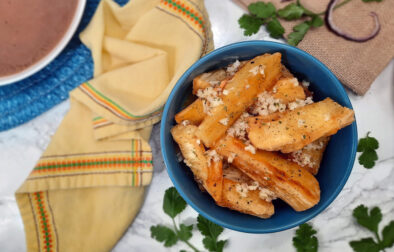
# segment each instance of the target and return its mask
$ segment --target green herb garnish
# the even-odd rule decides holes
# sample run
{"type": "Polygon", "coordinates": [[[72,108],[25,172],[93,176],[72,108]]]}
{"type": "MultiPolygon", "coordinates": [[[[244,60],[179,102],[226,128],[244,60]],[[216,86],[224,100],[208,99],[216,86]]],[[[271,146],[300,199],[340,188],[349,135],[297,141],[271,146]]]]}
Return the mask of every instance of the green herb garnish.
{"type": "MultiPolygon", "coordinates": [[[[150,230],[151,232],[151,237],[164,244],[165,247],[170,247],[174,245],[179,241],[183,242],[195,252],[201,252],[195,247],[189,241],[193,234],[193,225],[187,225],[182,223],[178,226],[175,221],[175,217],[181,213],[186,208],[187,204],[179,194],[175,188],[171,187],[166,190],[165,193],[163,203],[163,210],[172,220],[172,228],[162,225],[151,226],[150,230]]],[[[218,236],[223,232],[223,228],[213,223],[199,215],[197,219],[197,227],[205,238],[203,240],[204,247],[211,252],[222,252],[224,246],[227,242],[227,240],[222,240],[218,241],[218,236]]]]}
{"type": "Polygon", "coordinates": [[[318,250],[318,240],[316,236],[315,235],[317,232],[310,224],[306,223],[300,225],[298,229],[296,230],[296,234],[293,238],[293,245],[297,250],[297,252],[317,252],[318,250]]]}
{"type": "Polygon", "coordinates": [[[371,231],[375,235],[376,241],[371,237],[366,238],[356,241],[352,241],[349,243],[355,252],[375,252],[384,251],[384,249],[392,247],[394,244],[394,221],[391,221],[388,225],[383,228],[382,234],[380,237],[379,230],[379,224],[382,220],[382,216],[381,211],[379,207],[375,207],[368,211],[369,209],[363,205],[361,205],[354,209],[353,213],[353,217],[356,219],[357,223],[371,231]]]}
{"type": "Polygon", "coordinates": [[[374,167],[376,159],[377,160],[378,160],[378,156],[376,152],[376,151],[379,147],[379,143],[376,138],[372,137],[369,136],[370,132],[368,132],[365,138],[361,138],[358,143],[357,152],[362,152],[358,159],[360,164],[369,169],[373,167],[374,167]]]}
{"type": "Polygon", "coordinates": [[[197,222],[197,226],[201,233],[204,237],[203,242],[205,248],[212,252],[215,251],[220,252],[218,251],[223,251],[223,248],[227,241],[228,240],[218,240],[218,236],[223,232],[223,228],[215,223],[211,222],[200,215],[199,215],[197,219],[198,223],[197,222]]]}

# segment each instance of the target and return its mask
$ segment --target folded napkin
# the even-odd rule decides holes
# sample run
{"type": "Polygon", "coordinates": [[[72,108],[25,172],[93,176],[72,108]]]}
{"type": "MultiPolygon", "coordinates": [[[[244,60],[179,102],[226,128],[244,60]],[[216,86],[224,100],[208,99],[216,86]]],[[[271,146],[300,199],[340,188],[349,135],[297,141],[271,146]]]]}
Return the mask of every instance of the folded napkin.
{"type": "Polygon", "coordinates": [[[152,177],[152,154],[148,141],[153,124],[159,121],[163,104],[180,75],[194,62],[212,48],[212,38],[209,21],[202,0],[134,0],[122,7],[109,0],[102,0],[91,22],[79,37],[91,50],[94,61],[94,79],[82,84],[70,94],[71,108],[58,129],[47,149],[29,176],[16,193],[16,197],[24,223],[28,251],[109,251],[117,242],[135,217],[144,199],[145,186],[149,185],[152,177]]]}
{"type": "MultiPolygon", "coordinates": [[[[349,41],[330,32],[325,26],[315,29],[311,29],[304,38],[298,45],[299,48],[308,52],[320,60],[330,68],[343,84],[361,96],[366,93],[375,79],[394,57],[394,21],[393,17],[394,1],[390,0],[384,0],[381,2],[375,2],[365,3],[360,0],[354,0],[334,11],[334,20],[336,24],[351,34],[358,36],[368,35],[373,28],[373,19],[368,15],[372,11],[377,12],[381,26],[381,30],[377,37],[364,43],[360,43],[349,41]]],[[[305,7],[316,13],[324,11],[327,7],[329,0],[303,0],[302,3],[305,7]]],[[[302,21],[280,21],[285,28],[286,32],[285,37],[291,32],[293,27],[302,21]]],[[[263,2],[272,2],[278,8],[285,6],[294,1],[270,0],[266,0],[263,2]]],[[[249,4],[259,0],[233,0],[246,9],[249,4]]]]}

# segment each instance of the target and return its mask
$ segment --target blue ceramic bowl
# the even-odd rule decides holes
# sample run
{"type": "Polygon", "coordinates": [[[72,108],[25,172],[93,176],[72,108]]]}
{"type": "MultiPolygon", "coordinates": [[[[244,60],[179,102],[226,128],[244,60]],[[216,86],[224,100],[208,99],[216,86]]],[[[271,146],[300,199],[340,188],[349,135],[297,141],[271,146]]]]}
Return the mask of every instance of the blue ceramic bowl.
{"type": "Polygon", "coordinates": [[[246,60],[265,53],[281,52],[282,56],[282,62],[299,80],[306,80],[311,83],[310,88],[314,93],[314,100],[318,101],[329,97],[345,107],[352,108],[350,101],[340,82],[328,68],[310,54],[289,45],[264,41],[248,41],[233,44],[217,49],[199,60],[188,69],[179,80],[170,95],[164,109],[161,125],[161,143],[162,153],[169,176],[180,194],[195,210],[208,219],[226,228],[249,233],[268,233],[282,231],[299,225],[311,219],[323,211],[337,196],[344,186],[351,172],[355,158],[357,143],[357,130],[355,122],[351,125],[341,130],[332,137],[326,150],[317,178],[320,184],[321,192],[321,198],[319,203],[308,211],[297,212],[281,200],[274,200],[275,214],[269,219],[262,219],[217,206],[212,198],[206,193],[200,191],[189,168],[182,162],[178,162],[176,155],[178,148],[169,131],[175,124],[174,115],[183,109],[186,98],[191,94],[193,78],[202,73],[226,66],[237,59],[246,60]]]}

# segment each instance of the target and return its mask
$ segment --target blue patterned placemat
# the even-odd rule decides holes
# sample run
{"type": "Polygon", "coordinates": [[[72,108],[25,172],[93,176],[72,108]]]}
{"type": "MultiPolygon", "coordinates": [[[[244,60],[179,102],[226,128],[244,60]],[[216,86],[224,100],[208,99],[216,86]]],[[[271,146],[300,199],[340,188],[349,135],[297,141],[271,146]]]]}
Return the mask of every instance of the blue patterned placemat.
{"type": "MultiPolygon", "coordinates": [[[[0,87],[0,131],[6,130],[24,123],[32,119],[68,98],[68,93],[83,82],[92,78],[93,74],[93,63],[90,52],[81,42],[78,37],[79,33],[86,27],[93,15],[97,7],[100,0],[87,0],[85,11],[78,29],[69,43],[59,56],[55,59],[46,67],[34,75],[16,83],[0,87]]],[[[124,5],[129,0],[116,0],[120,5],[124,5]]]]}

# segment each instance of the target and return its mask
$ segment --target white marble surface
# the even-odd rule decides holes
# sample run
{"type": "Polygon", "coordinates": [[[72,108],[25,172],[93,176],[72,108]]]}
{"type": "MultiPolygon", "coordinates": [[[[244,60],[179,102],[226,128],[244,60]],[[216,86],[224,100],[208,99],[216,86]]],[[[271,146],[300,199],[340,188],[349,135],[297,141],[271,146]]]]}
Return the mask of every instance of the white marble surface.
{"type": "MultiPolygon", "coordinates": [[[[362,203],[368,206],[379,206],[384,214],[383,225],[394,219],[394,111],[394,62],[391,62],[376,80],[372,87],[364,97],[359,97],[348,92],[356,113],[358,125],[359,136],[364,136],[368,130],[380,141],[380,147],[378,151],[379,160],[376,166],[370,170],[365,169],[356,162],[351,175],[344,189],[333,203],[322,213],[311,221],[318,230],[320,251],[352,251],[348,244],[350,240],[366,236],[370,234],[356,225],[351,216],[352,209],[362,203]]],[[[68,100],[44,114],[26,124],[0,134],[0,251],[14,252],[25,251],[24,233],[22,223],[13,194],[26,177],[44,150],[69,107],[68,100]]],[[[154,152],[154,161],[155,171],[152,184],[149,188],[144,206],[133,224],[112,251],[118,252],[143,251],[177,251],[188,248],[181,243],[170,249],[165,249],[162,245],[150,238],[149,226],[161,223],[170,224],[170,219],[161,211],[163,192],[172,184],[165,170],[159,147],[159,128],[156,124],[151,141],[154,152]]],[[[219,47],[234,42],[249,39],[258,39],[269,40],[267,33],[262,30],[255,36],[247,38],[242,35],[242,31],[238,28],[237,21],[243,11],[228,0],[205,0],[211,19],[212,27],[215,38],[215,46],[219,47]]],[[[224,251],[295,251],[290,243],[295,230],[289,230],[278,233],[262,235],[240,233],[226,229],[221,237],[230,240],[224,251]]],[[[193,223],[197,214],[194,210],[189,207],[180,217],[188,223],[193,223]]],[[[202,250],[201,237],[196,230],[191,242],[202,250]]]]}

